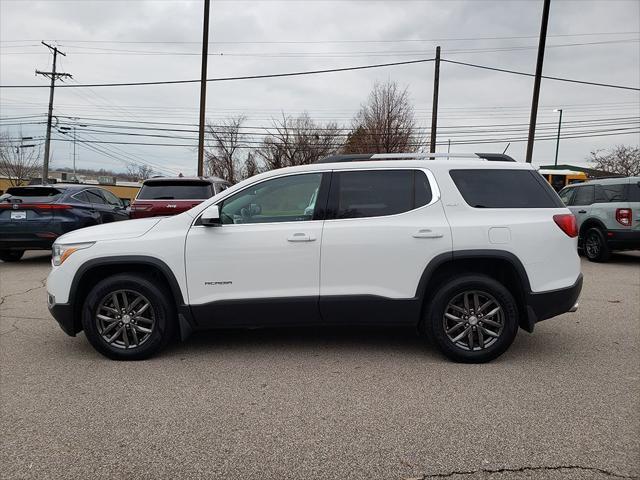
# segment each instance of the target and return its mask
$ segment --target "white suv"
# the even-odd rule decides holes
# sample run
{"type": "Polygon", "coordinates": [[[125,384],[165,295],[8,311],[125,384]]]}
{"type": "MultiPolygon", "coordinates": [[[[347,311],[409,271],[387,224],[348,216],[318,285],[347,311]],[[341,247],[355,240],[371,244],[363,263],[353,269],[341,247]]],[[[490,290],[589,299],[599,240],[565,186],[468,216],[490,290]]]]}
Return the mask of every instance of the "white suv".
{"type": "Polygon", "coordinates": [[[316,164],[270,171],[241,182],[188,211],[174,217],[141,219],[82,229],[64,235],[56,241],[47,285],[49,309],[66,333],[73,336],[82,330],[97,351],[113,359],[143,359],[157,352],[174,337],[186,338],[195,329],[295,325],[414,325],[424,332],[446,356],[461,362],[484,362],[497,357],[511,345],[519,326],[531,333],[536,322],[576,309],[582,281],[576,246],[576,219],[532,166],[496,154],[475,154],[473,159],[440,158],[441,154],[381,154],[330,157],[316,164]]]}

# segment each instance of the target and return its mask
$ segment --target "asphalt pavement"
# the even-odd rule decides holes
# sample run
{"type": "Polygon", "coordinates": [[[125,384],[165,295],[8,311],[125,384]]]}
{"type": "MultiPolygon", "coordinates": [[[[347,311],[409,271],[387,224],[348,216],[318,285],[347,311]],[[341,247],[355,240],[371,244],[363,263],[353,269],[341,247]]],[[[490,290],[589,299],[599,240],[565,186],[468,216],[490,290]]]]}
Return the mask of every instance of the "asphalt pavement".
{"type": "Polygon", "coordinates": [[[50,266],[48,252],[33,252],[14,265],[0,262],[0,404],[1,421],[0,478],[100,478],[349,479],[594,479],[639,478],[640,468],[640,253],[617,254],[609,264],[592,264],[583,259],[584,287],[578,312],[542,322],[531,335],[521,330],[509,351],[490,365],[465,365],[448,362],[411,330],[369,329],[294,329],[209,332],[197,335],[148,361],[130,363],[109,361],[93,350],[82,334],[75,338],[66,336],[47,312],[44,283],[50,266]]]}

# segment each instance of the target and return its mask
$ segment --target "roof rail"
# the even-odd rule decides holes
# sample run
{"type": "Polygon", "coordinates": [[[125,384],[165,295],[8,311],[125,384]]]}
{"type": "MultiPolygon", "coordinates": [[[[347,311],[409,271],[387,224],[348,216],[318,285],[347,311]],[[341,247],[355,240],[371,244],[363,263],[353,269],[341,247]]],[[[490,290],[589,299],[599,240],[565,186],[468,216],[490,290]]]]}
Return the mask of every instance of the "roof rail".
{"type": "Polygon", "coordinates": [[[364,161],[389,160],[416,159],[455,158],[480,159],[488,161],[501,161],[516,162],[513,158],[505,154],[495,153],[452,153],[427,152],[423,153],[395,153],[373,154],[355,154],[333,155],[320,159],[315,163],[334,163],[364,161]]]}

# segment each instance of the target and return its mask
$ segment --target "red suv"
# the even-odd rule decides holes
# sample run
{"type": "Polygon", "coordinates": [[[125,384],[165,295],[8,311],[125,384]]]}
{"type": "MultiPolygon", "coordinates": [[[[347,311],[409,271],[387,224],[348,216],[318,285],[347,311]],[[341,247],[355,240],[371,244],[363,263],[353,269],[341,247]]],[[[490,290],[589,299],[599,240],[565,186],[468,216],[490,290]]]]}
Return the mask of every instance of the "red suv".
{"type": "Polygon", "coordinates": [[[154,178],[145,180],[135,199],[131,204],[131,218],[138,218],[174,215],[190,209],[205,200],[224,190],[230,186],[228,182],[220,178],[214,177],[175,177],[173,178],[154,178]]]}

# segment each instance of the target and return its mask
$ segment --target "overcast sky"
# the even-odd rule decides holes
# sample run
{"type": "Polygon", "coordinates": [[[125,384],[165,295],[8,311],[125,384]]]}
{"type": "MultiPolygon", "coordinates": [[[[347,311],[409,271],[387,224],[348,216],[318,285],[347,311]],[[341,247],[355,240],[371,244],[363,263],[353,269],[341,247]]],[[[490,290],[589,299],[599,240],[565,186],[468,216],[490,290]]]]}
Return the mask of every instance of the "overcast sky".
{"type": "MultiPolygon", "coordinates": [[[[208,78],[238,76],[364,65],[433,57],[436,44],[442,46],[442,58],[533,73],[543,0],[460,1],[272,0],[212,0],[208,78]]],[[[0,85],[47,85],[47,79],[34,76],[34,69],[51,69],[51,54],[39,40],[53,41],[65,54],[57,69],[72,74],[77,83],[129,82],[199,78],[203,1],[0,0],[0,85]]],[[[245,114],[247,126],[268,126],[272,117],[306,111],[318,121],[337,121],[346,127],[376,81],[393,80],[408,88],[420,127],[429,127],[434,64],[421,64],[299,77],[208,83],[207,118],[214,123],[232,115],[245,114]]],[[[640,0],[552,0],[544,75],[640,87],[640,0]]],[[[453,140],[452,152],[502,151],[507,145],[506,137],[525,138],[534,79],[444,63],[441,69],[439,141],[453,140]],[[455,141],[496,137],[497,144],[459,145],[455,141]],[[483,134],[476,131],[479,126],[488,126],[483,134]]],[[[639,133],[619,134],[639,131],[640,92],[543,80],[539,115],[540,137],[554,137],[558,115],[553,108],[563,108],[563,134],[618,134],[611,136],[561,139],[559,163],[583,163],[591,150],[619,144],[639,144],[639,133]]],[[[93,124],[77,135],[84,139],[195,144],[195,140],[116,136],[98,132],[95,123],[118,124],[115,120],[196,125],[198,119],[199,85],[180,85],[55,89],[55,111],[62,126],[67,115],[93,124]]],[[[123,169],[127,160],[150,162],[164,173],[195,174],[196,150],[192,147],[146,146],[95,144],[104,154],[79,146],[79,167],[123,169]]],[[[8,125],[33,120],[12,118],[46,113],[48,88],[0,90],[0,129],[17,134],[43,136],[44,125],[8,125]]],[[[536,141],[534,163],[554,163],[555,139],[536,141]]],[[[53,142],[53,168],[71,165],[71,143],[53,142]]],[[[524,160],[526,142],[513,142],[507,151],[518,160],[524,160]]],[[[191,138],[195,133],[163,132],[191,138]]],[[[180,125],[167,128],[195,129],[180,125]]]]}

